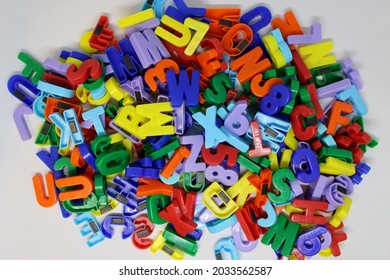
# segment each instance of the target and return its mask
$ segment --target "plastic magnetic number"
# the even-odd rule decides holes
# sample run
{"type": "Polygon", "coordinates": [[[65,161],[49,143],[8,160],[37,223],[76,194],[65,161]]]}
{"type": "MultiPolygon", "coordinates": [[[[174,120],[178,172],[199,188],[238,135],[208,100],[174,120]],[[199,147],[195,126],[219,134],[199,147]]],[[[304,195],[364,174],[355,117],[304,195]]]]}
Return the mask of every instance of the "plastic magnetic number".
{"type": "Polygon", "coordinates": [[[204,161],[207,165],[215,166],[220,165],[227,157],[227,166],[231,168],[234,167],[237,161],[238,151],[233,147],[223,144],[219,144],[215,153],[212,152],[212,149],[206,149],[204,146],[202,149],[202,157],[204,161]]]}
{"type": "Polygon", "coordinates": [[[290,89],[288,86],[284,85],[277,84],[272,87],[268,95],[263,98],[262,99],[260,103],[260,107],[263,113],[267,114],[268,115],[274,115],[278,113],[282,110],[285,105],[289,103],[292,97],[292,94],[290,89]]]}
{"type": "MultiPolygon", "coordinates": [[[[245,101],[240,101],[236,102],[233,108],[230,112],[226,117],[224,122],[224,126],[235,134],[239,136],[243,135],[248,131],[249,127],[249,120],[246,114],[246,110],[248,106],[247,102],[245,101]]],[[[231,104],[229,102],[228,108],[229,108],[231,104]]]]}
{"type": "Polygon", "coordinates": [[[236,170],[234,169],[225,169],[221,166],[208,166],[205,172],[205,176],[207,180],[211,182],[215,182],[216,181],[221,183],[226,186],[231,186],[235,184],[238,180],[238,175],[236,170]]]}
{"type": "Polygon", "coordinates": [[[321,235],[322,235],[328,232],[328,231],[325,227],[321,226],[319,226],[311,229],[300,234],[300,235],[297,239],[297,247],[300,252],[306,256],[313,256],[317,254],[321,249],[321,235]]]}

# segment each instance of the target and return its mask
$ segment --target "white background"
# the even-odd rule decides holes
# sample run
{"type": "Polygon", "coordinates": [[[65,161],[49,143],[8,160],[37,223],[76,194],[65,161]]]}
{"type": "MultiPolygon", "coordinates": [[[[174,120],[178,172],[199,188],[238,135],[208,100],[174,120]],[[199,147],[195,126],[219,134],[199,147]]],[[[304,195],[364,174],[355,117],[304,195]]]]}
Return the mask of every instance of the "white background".
{"type": "MultiPolygon", "coordinates": [[[[62,48],[70,49],[77,48],[79,39],[84,32],[93,28],[101,14],[109,15],[111,25],[116,25],[117,20],[140,10],[144,1],[132,0],[66,0],[13,0],[3,4],[0,13],[0,32],[2,44],[0,54],[0,129],[1,133],[0,142],[0,259],[168,259],[162,252],[156,255],[146,251],[135,250],[129,239],[122,240],[117,229],[113,240],[108,240],[92,248],[88,248],[72,218],[62,219],[58,206],[48,209],[42,208],[36,203],[31,178],[37,172],[46,173],[47,169],[34,154],[40,149],[35,146],[32,139],[26,143],[21,141],[12,119],[13,111],[20,104],[8,91],[6,86],[8,78],[14,73],[23,70],[23,64],[16,58],[19,51],[24,50],[41,62],[48,57],[55,57],[62,48]]],[[[390,246],[388,241],[390,220],[387,213],[390,194],[389,177],[389,100],[388,86],[389,78],[389,42],[387,17],[390,11],[389,1],[334,0],[322,1],[315,0],[277,1],[235,1],[231,0],[195,1],[186,0],[188,6],[241,6],[243,13],[260,4],[268,6],[274,16],[281,15],[288,9],[293,9],[302,27],[307,27],[316,22],[321,22],[323,29],[323,38],[330,39],[334,42],[336,57],[341,59],[351,56],[362,76],[364,87],[362,94],[370,112],[365,118],[366,130],[381,143],[376,149],[368,151],[364,161],[372,167],[372,171],[356,189],[352,196],[353,203],[349,217],[344,221],[349,240],[341,244],[342,255],[339,259],[390,259],[390,246]]],[[[214,259],[213,248],[218,239],[230,235],[230,230],[216,235],[205,233],[199,244],[197,259],[214,259]]],[[[275,255],[269,246],[259,245],[252,253],[241,253],[241,259],[274,259],[275,255]]],[[[28,119],[34,138],[37,131],[39,122],[35,116],[28,119]]],[[[117,31],[117,38],[124,34],[117,31]]]]}

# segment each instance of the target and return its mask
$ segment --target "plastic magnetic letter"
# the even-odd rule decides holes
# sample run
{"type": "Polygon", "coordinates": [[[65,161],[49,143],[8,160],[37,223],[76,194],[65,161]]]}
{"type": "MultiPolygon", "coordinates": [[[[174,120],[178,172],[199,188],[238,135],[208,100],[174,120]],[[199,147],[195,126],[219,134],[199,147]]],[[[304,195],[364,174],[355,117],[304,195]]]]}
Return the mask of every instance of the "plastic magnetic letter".
{"type": "Polygon", "coordinates": [[[305,214],[291,213],[290,216],[290,220],[294,222],[308,224],[317,224],[322,225],[326,224],[326,217],[325,217],[321,215],[317,215],[316,216],[315,211],[326,211],[328,208],[328,203],[324,201],[317,201],[298,199],[294,199],[293,202],[293,206],[298,208],[305,209],[305,214]]]}
{"type": "Polygon", "coordinates": [[[271,68],[271,64],[269,59],[261,59],[263,55],[263,50],[259,47],[255,47],[255,48],[231,62],[230,66],[233,71],[238,72],[237,77],[241,84],[243,84],[248,81],[252,79],[258,74],[260,74],[265,71],[271,68]]]}
{"type": "Polygon", "coordinates": [[[308,68],[311,69],[318,67],[329,65],[336,63],[336,57],[333,55],[328,55],[329,52],[333,50],[333,43],[330,41],[304,46],[298,48],[298,51],[308,68]]]}
{"type": "Polygon", "coordinates": [[[123,145],[116,145],[98,155],[96,159],[96,166],[100,173],[106,176],[118,173],[124,171],[130,162],[130,156],[123,145]]]}
{"type": "Polygon", "coordinates": [[[166,15],[164,15],[161,20],[161,23],[175,31],[181,34],[181,36],[179,37],[168,31],[162,27],[160,26],[155,29],[155,31],[156,35],[172,44],[173,45],[177,47],[183,47],[187,46],[191,39],[191,32],[189,28],[182,23],[166,15]]]}
{"type": "Polygon", "coordinates": [[[115,75],[118,81],[122,84],[129,80],[131,80],[138,75],[138,70],[142,68],[133,48],[128,38],[122,38],[118,43],[120,51],[115,48],[115,46],[111,46],[106,50],[106,54],[115,75]]]}
{"type": "Polygon", "coordinates": [[[205,177],[203,172],[202,171],[198,171],[194,174],[191,172],[184,172],[184,179],[183,186],[184,188],[187,192],[192,191],[199,193],[202,192],[205,186],[205,177]]]}
{"type": "MultiPolygon", "coordinates": [[[[278,31],[279,33],[278,35],[280,39],[281,35],[279,29],[275,29],[270,33],[263,37],[263,41],[264,45],[270,56],[273,64],[276,69],[279,69],[287,65],[287,59],[282,51],[281,46],[280,47],[276,38],[273,34],[273,31],[278,31]]],[[[286,45],[282,37],[283,47],[288,50],[287,51],[286,53],[287,57],[292,59],[292,55],[290,51],[286,45]]]]}
{"type": "Polygon", "coordinates": [[[69,67],[66,73],[66,78],[74,85],[79,85],[84,83],[90,78],[92,78],[94,82],[95,81],[103,74],[103,69],[100,61],[96,59],[88,59],[81,64],[77,69],[77,66],[73,64],[69,67]]]}
{"type": "Polygon", "coordinates": [[[91,247],[103,241],[104,241],[105,238],[102,233],[100,229],[99,224],[95,219],[90,213],[88,213],[78,214],[74,221],[77,226],[83,223],[87,224],[82,228],[81,232],[82,236],[91,235],[87,242],[88,246],[91,247]]]}
{"type": "Polygon", "coordinates": [[[130,35],[129,39],[134,48],[139,60],[141,63],[143,68],[146,69],[152,65],[156,64],[164,58],[168,58],[171,56],[166,48],[153,31],[152,29],[147,29],[142,32],[136,32],[130,35]]]}
{"type": "Polygon", "coordinates": [[[330,156],[328,158],[327,156],[325,163],[321,163],[319,164],[320,168],[320,172],[323,174],[336,175],[344,175],[351,176],[355,174],[356,172],[356,168],[354,164],[352,163],[348,163],[346,162],[330,156]]]}
{"type": "Polygon", "coordinates": [[[308,191],[309,197],[313,200],[321,200],[321,199],[324,194],[324,190],[334,181],[334,177],[333,176],[329,177],[322,175],[320,175],[316,181],[311,184],[310,185],[310,194],[309,192],[309,188],[308,191]]]}
{"type": "Polygon", "coordinates": [[[293,35],[287,36],[287,40],[288,44],[293,44],[297,45],[302,44],[313,44],[321,42],[322,38],[322,33],[321,24],[319,23],[313,23],[311,27],[311,33],[309,34],[297,35],[293,35]]]}
{"type": "Polygon", "coordinates": [[[315,255],[318,254],[321,249],[321,235],[322,235],[328,232],[328,230],[324,227],[320,226],[308,230],[300,234],[300,235],[297,239],[297,247],[300,252],[306,256],[310,257],[315,255]]]}
{"type": "Polygon", "coordinates": [[[102,51],[106,50],[110,45],[111,42],[114,38],[114,32],[109,27],[109,20],[107,16],[101,16],[94,30],[90,35],[89,42],[89,46],[90,48],[102,51]]]}
{"type": "Polygon", "coordinates": [[[291,163],[292,167],[297,179],[304,183],[311,183],[317,180],[320,175],[320,170],[317,157],[315,153],[311,149],[307,148],[299,148],[293,152],[291,159],[291,163]]]}
{"type": "Polygon", "coordinates": [[[367,114],[368,110],[358,90],[355,85],[352,85],[352,86],[336,95],[339,100],[344,101],[349,100],[352,104],[354,108],[354,109],[358,115],[363,116],[367,114]]]}
{"type": "Polygon", "coordinates": [[[157,253],[158,250],[161,250],[167,254],[172,258],[176,260],[182,260],[184,257],[184,252],[181,251],[167,244],[166,245],[166,241],[162,234],[162,232],[159,233],[159,234],[152,244],[150,248],[150,251],[153,253],[157,253]]]}
{"type": "Polygon", "coordinates": [[[84,142],[84,138],[75,110],[73,108],[63,111],[64,118],[58,113],[54,113],[49,116],[50,120],[61,130],[61,134],[59,146],[61,149],[68,147],[70,138],[72,138],[74,145],[78,145],[84,142]]]}
{"type": "Polygon", "coordinates": [[[269,191],[268,196],[271,201],[276,204],[283,204],[290,200],[291,193],[291,189],[289,185],[285,180],[292,181],[294,181],[296,178],[293,172],[288,168],[282,168],[274,172],[272,178],[272,182],[275,187],[279,192],[278,196],[274,193],[270,192],[269,191]]]}
{"type": "Polygon", "coordinates": [[[220,219],[224,219],[228,217],[235,212],[238,208],[238,206],[232,199],[223,189],[217,182],[214,182],[204,190],[202,197],[202,200],[204,204],[214,215],[220,219]],[[215,201],[216,197],[223,203],[222,207],[215,201]]]}
{"type": "Polygon", "coordinates": [[[223,238],[218,241],[215,246],[214,249],[216,260],[223,260],[222,252],[224,251],[228,253],[230,256],[231,260],[238,260],[239,258],[238,252],[236,247],[235,247],[233,238],[231,237],[226,237],[228,238],[223,238]]]}
{"type": "Polygon", "coordinates": [[[238,171],[234,169],[226,169],[221,166],[209,166],[205,171],[205,175],[206,179],[210,182],[214,182],[215,181],[220,182],[224,185],[227,186],[231,186],[235,184],[237,182],[238,178],[238,171]]]}
{"type": "Polygon", "coordinates": [[[83,112],[82,116],[84,120],[84,121],[91,120],[94,126],[96,132],[98,136],[104,135],[106,134],[105,129],[105,122],[101,120],[105,118],[105,112],[103,106],[99,106],[87,111],[83,112]]]}
{"type": "Polygon", "coordinates": [[[98,205],[98,201],[96,196],[93,192],[84,200],[83,200],[82,204],[76,200],[77,201],[71,200],[67,200],[62,202],[63,207],[69,212],[72,213],[84,213],[92,211],[96,211],[99,209],[98,205]]]}
{"type": "Polygon", "coordinates": [[[132,242],[136,248],[143,250],[148,248],[152,245],[153,241],[152,239],[148,238],[153,232],[154,228],[154,223],[151,222],[148,217],[147,214],[141,214],[134,219],[133,223],[136,228],[133,235],[132,236],[132,242]]]}
{"type": "Polygon", "coordinates": [[[253,32],[251,28],[247,25],[242,23],[239,23],[230,28],[229,30],[224,36],[222,40],[222,44],[224,48],[225,53],[226,53],[231,56],[237,56],[241,54],[249,45],[252,42],[253,38],[253,32]],[[236,41],[235,38],[238,38],[239,33],[240,34],[244,35],[238,40],[240,41],[236,41]]]}
{"type": "Polygon", "coordinates": [[[335,209],[339,206],[343,204],[345,204],[341,197],[348,196],[353,192],[353,182],[348,176],[342,175],[336,177],[335,182],[327,187],[325,191],[325,196],[328,202],[329,202],[329,206],[328,211],[331,211],[335,209]]]}
{"type": "Polygon", "coordinates": [[[171,124],[173,117],[166,114],[174,111],[169,102],[161,102],[159,103],[138,105],[136,108],[136,113],[141,116],[149,120],[138,128],[140,134],[143,139],[149,136],[174,135],[175,127],[171,124]]]}
{"type": "Polygon", "coordinates": [[[184,0],[174,0],[175,5],[176,3],[177,9],[173,8],[172,6],[168,7],[168,8],[166,12],[168,14],[172,13],[176,18],[180,19],[181,22],[184,22],[185,18],[192,17],[202,17],[204,16],[206,12],[206,8],[190,7],[187,6],[184,0]],[[169,10],[174,10],[172,11],[167,11],[169,10]]]}
{"type": "Polygon", "coordinates": [[[297,238],[300,229],[300,225],[293,222],[289,222],[287,217],[282,214],[278,216],[277,222],[273,226],[269,228],[267,232],[263,237],[261,241],[263,244],[268,245],[272,244],[272,250],[281,250],[281,254],[284,256],[289,257],[291,254],[297,238]]]}
{"type": "Polygon", "coordinates": [[[288,11],[284,14],[284,20],[281,18],[274,18],[271,23],[272,27],[275,29],[280,29],[281,33],[282,33],[284,38],[287,38],[287,36],[292,35],[299,35],[303,34],[303,32],[292,10],[288,11]]]}
{"type": "Polygon", "coordinates": [[[203,146],[204,142],[204,137],[201,135],[187,135],[180,138],[180,143],[183,145],[191,145],[191,152],[189,157],[184,160],[183,165],[183,172],[193,172],[204,171],[206,168],[206,164],[203,162],[197,162],[197,158],[198,158],[203,146]]]}
{"type": "Polygon", "coordinates": [[[173,225],[176,231],[180,236],[185,237],[188,233],[192,232],[196,229],[197,225],[196,223],[185,215],[184,214],[179,206],[178,202],[174,199],[169,205],[159,212],[159,217],[167,221],[173,225]]]}
{"type": "Polygon", "coordinates": [[[235,216],[236,216],[239,223],[240,224],[245,235],[249,241],[254,241],[258,240],[261,234],[263,234],[262,230],[259,226],[257,222],[257,218],[258,220],[262,215],[262,213],[260,209],[255,206],[254,201],[252,201],[244,206],[244,207],[236,211],[235,216]]]}
{"type": "Polygon", "coordinates": [[[55,186],[53,173],[50,172],[45,175],[47,192],[45,190],[45,185],[43,180],[43,176],[41,174],[37,174],[32,177],[33,184],[36,198],[37,202],[43,207],[47,208],[52,207],[55,203],[56,205],[57,199],[56,186],[55,186]]]}
{"type": "Polygon", "coordinates": [[[41,90],[37,89],[36,85],[26,78],[20,75],[16,74],[16,75],[11,76],[8,81],[7,85],[9,92],[26,105],[30,107],[33,105],[34,101],[37,97],[39,95],[40,91],[41,90]]]}
{"type": "Polygon", "coordinates": [[[271,22],[272,16],[271,12],[270,11],[267,7],[263,6],[259,6],[242,15],[240,19],[240,22],[244,23],[250,26],[254,33],[256,33],[265,27],[271,22]],[[259,19],[257,21],[253,22],[255,19],[259,19]]]}
{"type": "Polygon", "coordinates": [[[200,88],[200,74],[199,70],[192,71],[191,76],[191,82],[190,82],[187,71],[181,70],[177,80],[175,71],[171,70],[167,70],[166,75],[167,83],[170,100],[172,107],[180,107],[185,99],[186,105],[191,108],[198,106],[198,99],[200,88]]]}
{"type": "Polygon", "coordinates": [[[331,218],[329,223],[334,227],[338,227],[342,222],[348,215],[352,204],[352,199],[349,197],[343,197],[344,202],[343,205],[339,206],[331,218]]]}
{"type": "Polygon", "coordinates": [[[27,78],[31,80],[34,84],[36,84],[41,80],[43,75],[45,71],[45,68],[37,61],[26,53],[21,51],[18,55],[18,59],[24,63],[26,64],[26,65],[22,71],[22,75],[27,78]]]}
{"type": "Polygon", "coordinates": [[[136,109],[134,106],[128,105],[119,109],[115,118],[112,122],[122,130],[128,133],[133,135],[139,139],[143,139],[145,137],[141,137],[141,135],[139,131],[139,125],[147,121],[148,120],[144,117],[137,114],[136,109]]]}
{"type": "Polygon", "coordinates": [[[342,221],[337,227],[331,226],[333,225],[327,224],[326,226],[331,235],[331,242],[330,247],[318,253],[322,256],[328,256],[332,255],[336,257],[341,255],[341,252],[338,243],[347,240],[347,235],[342,229],[344,226],[342,221]]]}
{"type": "Polygon", "coordinates": [[[249,175],[250,176],[254,174],[248,171],[242,176],[241,176],[240,180],[232,186],[227,189],[226,192],[229,197],[234,200],[238,207],[241,208],[244,206],[250,194],[255,193],[257,192],[257,188],[250,183],[248,179],[249,175]]]}
{"type": "Polygon", "coordinates": [[[349,118],[345,117],[345,113],[350,114],[353,110],[353,106],[350,104],[339,101],[335,101],[332,106],[328,123],[328,130],[327,128],[326,134],[335,135],[335,134],[337,127],[338,123],[339,124],[343,126],[346,126],[350,123],[349,118]]]}
{"type": "Polygon", "coordinates": [[[205,131],[205,145],[206,149],[216,146],[220,143],[225,141],[229,138],[228,137],[225,133],[221,131],[221,129],[216,126],[216,120],[217,110],[216,106],[211,106],[206,109],[206,115],[202,114],[204,113],[199,112],[193,115],[193,119],[197,121],[200,125],[204,127],[205,131]]]}
{"type": "Polygon", "coordinates": [[[22,141],[26,141],[30,139],[32,137],[26,121],[24,117],[27,115],[30,115],[34,113],[32,109],[24,104],[20,104],[15,110],[13,114],[13,118],[17,128],[22,141]]]}
{"type": "Polygon", "coordinates": [[[167,179],[172,176],[175,171],[178,167],[182,160],[188,158],[190,154],[190,151],[184,146],[182,146],[178,149],[177,149],[173,155],[166,164],[163,169],[162,169],[160,174],[165,178],[167,179]]]}
{"type": "Polygon", "coordinates": [[[155,224],[163,224],[167,223],[167,221],[159,216],[159,212],[170,204],[171,200],[169,196],[158,194],[160,195],[156,195],[148,196],[146,200],[147,206],[147,210],[148,216],[151,222],[155,224]]]}
{"type": "Polygon", "coordinates": [[[175,230],[168,226],[165,229],[163,236],[166,239],[166,243],[182,251],[191,256],[195,256],[198,250],[198,246],[197,245],[196,240],[192,239],[189,237],[182,237],[178,235],[175,231],[175,230]]]}
{"type": "Polygon", "coordinates": [[[267,213],[267,217],[258,219],[257,222],[260,227],[263,227],[268,228],[272,226],[276,223],[278,217],[276,212],[270,200],[267,200],[266,204],[263,206],[262,210],[267,213]]]}
{"type": "MultiPolygon", "coordinates": [[[[231,215],[231,216],[225,219],[215,219],[215,217],[213,216],[209,218],[214,218],[210,221],[206,221],[206,226],[209,232],[213,234],[216,233],[220,232],[226,229],[231,227],[238,222],[236,215],[231,215]]],[[[204,213],[209,211],[205,209],[204,213]]],[[[202,215],[204,215],[203,212],[202,215]]]]}
{"type": "Polygon", "coordinates": [[[124,226],[124,230],[122,232],[122,239],[126,239],[132,235],[134,231],[134,227],[132,219],[119,214],[115,214],[113,215],[109,215],[105,217],[101,225],[101,229],[103,234],[105,237],[110,239],[112,238],[114,233],[114,229],[111,227],[114,225],[122,225],[124,226]]]}
{"type": "Polygon", "coordinates": [[[216,49],[210,49],[198,55],[197,58],[199,64],[201,68],[201,72],[206,78],[206,80],[217,73],[223,71],[227,69],[227,65],[226,62],[221,62],[220,59],[221,59],[216,49]]]}
{"type": "Polygon", "coordinates": [[[64,175],[62,171],[56,171],[54,167],[55,163],[60,157],[59,152],[58,154],[59,148],[54,146],[53,146],[51,147],[50,148],[50,153],[45,150],[42,150],[36,153],[36,154],[46,166],[50,169],[53,174],[55,179],[57,179],[63,177],[64,175]]]}
{"type": "Polygon", "coordinates": [[[156,17],[154,10],[151,8],[144,10],[126,17],[118,20],[118,26],[121,28],[127,28],[138,24],[148,20],[152,19],[156,17]]]}
{"type": "Polygon", "coordinates": [[[54,169],[58,171],[63,170],[65,174],[65,169],[65,167],[67,171],[65,175],[69,177],[77,175],[77,168],[71,162],[69,157],[62,157],[56,161],[54,165],[54,169]]]}
{"type": "Polygon", "coordinates": [[[129,181],[124,178],[119,176],[115,176],[112,182],[116,184],[116,187],[110,187],[106,189],[107,194],[122,204],[134,210],[137,206],[137,202],[135,198],[135,194],[137,190],[137,188],[134,182],[129,181]]]}
{"type": "Polygon", "coordinates": [[[242,229],[239,223],[236,223],[232,228],[232,234],[234,242],[234,244],[237,248],[239,250],[243,252],[248,252],[253,251],[256,247],[258,243],[258,241],[251,241],[245,240],[245,239],[242,233],[242,229]]]}
{"type": "Polygon", "coordinates": [[[193,192],[187,192],[182,188],[176,187],[178,188],[174,188],[173,193],[173,199],[177,202],[181,212],[185,216],[191,220],[195,219],[194,218],[194,214],[196,201],[197,197],[197,193],[193,192]]]}
{"type": "Polygon", "coordinates": [[[209,103],[217,106],[222,104],[225,102],[227,95],[227,90],[232,89],[233,85],[229,77],[226,73],[221,72],[214,75],[210,80],[210,87],[212,88],[206,88],[203,93],[205,100],[209,103]]]}
{"type": "Polygon", "coordinates": [[[262,74],[258,74],[251,80],[250,85],[250,89],[253,94],[257,97],[265,97],[270,91],[273,86],[279,84],[284,84],[283,80],[279,78],[271,78],[265,81],[262,74]]]}
{"type": "Polygon", "coordinates": [[[311,117],[315,115],[315,113],[313,109],[308,105],[302,105],[304,104],[296,106],[295,106],[291,114],[291,118],[292,128],[295,135],[299,140],[306,141],[311,139],[314,138],[319,128],[315,125],[310,125],[305,127],[304,122],[304,118],[311,117]]]}
{"type": "Polygon", "coordinates": [[[63,191],[58,195],[59,200],[62,201],[79,199],[88,197],[91,193],[93,189],[93,182],[91,178],[87,176],[83,175],[79,175],[75,176],[57,179],[55,182],[57,187],[60,189],[71,187],[78,187],[75,189],[63,191]]]}
{"type": "Polygon", "coordinates": [[[293,64],[296,68],[298,80],[302,83],[306,83],[312,78],[312,74],[309,69],[308,69],[301,56],[297,50],[293,50],[292,53],[293,57],[292,66],[293,64]]]}

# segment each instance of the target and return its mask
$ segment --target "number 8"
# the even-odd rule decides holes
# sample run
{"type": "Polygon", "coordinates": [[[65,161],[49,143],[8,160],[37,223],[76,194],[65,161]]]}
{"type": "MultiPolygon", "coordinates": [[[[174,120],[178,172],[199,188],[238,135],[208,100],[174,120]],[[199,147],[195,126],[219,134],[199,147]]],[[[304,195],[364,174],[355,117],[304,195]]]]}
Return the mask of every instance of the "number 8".
{"type": "Polygon", "coordinates": [[[292,95],[291,91],[289,87],[285,85],[277,84],[272,87],[268,95],[263,98],[260,103],[260,108],[262,112],[266,114],[271,116],[276,114],[280,112],[281,111],[283,106],[287,105],[290,101],[292,97],[292,95]]]}
{"type": "Polygon", "coordinates": [[[232,169],[224,169],[223,167],[219,166],[208,166],[205,172],[205,176],[208,181],[212,182],[216,181],[221,183],[226,186],[231,186],[235,184],[238,180],[238,175],[236,171],[232,169]]]}

